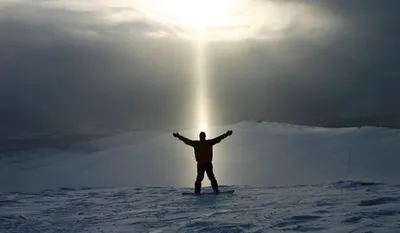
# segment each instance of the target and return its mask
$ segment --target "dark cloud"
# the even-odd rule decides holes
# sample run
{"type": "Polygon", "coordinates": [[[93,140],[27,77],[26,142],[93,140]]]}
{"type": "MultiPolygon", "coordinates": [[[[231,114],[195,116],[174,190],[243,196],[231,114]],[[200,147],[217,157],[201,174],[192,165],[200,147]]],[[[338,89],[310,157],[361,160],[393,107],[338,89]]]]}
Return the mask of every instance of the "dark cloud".
{"type": "Polygon", "coordinates": [[[288,38],[274,44],[275,48],[269,48],[264,42],[252,42],[246,43],[245,48],[235,56],[226,56],[226,51],[232,50],[235,45],[223,51],[214,52],[215,60],[215,86],[224,85],[214,97],[220,101],[219,107],[226,107],[230,109],[239,109],[237,113],[222,111],[224,121],[234,116],[235,120],[260,118],[297,123],[315,124],[333,121],[342,117],[352,117],[400,113],[400,109],[396,104],[400,94],[395,90],[400,84],[398,68],[397,64],[399,60],[399,36],[397,22],[400,18],[394,10],[399,3],[392,1],[379,2],[375,1],[353,1],[349,2],[339,1],[317,2],[333,15],[343,20],[343,28],[339,31],[332,31],[323,41],[309,40],[305,38],[288,38]]]}
{"type": "Polygon", "coordinates": [[[171,113],[185,110],[186,103],[182,96],[188,94],[179,86],[186,83],[184,78],[189,74],[187,58],[191,49],[183,44],[167,42],[153,43],[143,36],[143,32],[153,30],[154,26],[143,22],[105,26],[98,24],[92,14],[58,10],[59,19],[46,21],[47,13],[52,11],[31,6],[27,9],[21,6],[7,9],[7,14],[1,14],[0,29],[0,47],[1,59],[0,68],[1,78],[0,82],[1,130],[6,132],[17,130],[37,130],[100,131],[127,128],[160,127],[166,123],[170,124],[185,120],[177,116],[175,122],[171,113]],[[18,14],[29,9],[42,12],[34,15],[18,14]]]}
{"type": "MultiPolygon", "coordinates": [[[[193,61],[193,46],[187,41],[174,37],[154,39],[147,37],[146,33],[164,31],[172,35],[177,33],[176,28],[170,28],[145,19],[116,23],[105,23],[96,11],[87,12],[62,9],[45,8],[31,4],[6,5],[0,9],[0,127],[3,134],[19,130],[100,131],[131,128],[190,127],[195,119],[194,93],[196,88],[192,79],[193,61]]],[[[209,91],[216,123],[229,123],[242,120],[264,119],[312,124],[334,120],[339,117],[387,114],[400,112],[397,102],[400,98],[398,73],[399,49],[399,17],[396,11],[399,7],[397,1],[312,1],[342,21],[342,27],[332,31],[325,37],[310,39],[306,37],[289,37],[276,42],[259,40],[235,42],[214,42],[208,46],[208,59],[210,70],[209,91]]]]}

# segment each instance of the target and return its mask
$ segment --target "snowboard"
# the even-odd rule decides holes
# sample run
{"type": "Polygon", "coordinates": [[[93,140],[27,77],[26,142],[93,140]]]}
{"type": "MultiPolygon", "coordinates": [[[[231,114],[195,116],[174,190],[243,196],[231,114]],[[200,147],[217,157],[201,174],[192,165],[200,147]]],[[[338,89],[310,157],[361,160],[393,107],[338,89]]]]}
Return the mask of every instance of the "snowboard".
{"type": "Polygon", "coordinates": [[[226,190],[222,191],[218,192],[220,193],[208,192],[202,192],[198,194],[197,194],[193,192],[182,192],[182,195],[190,195],[194,196],[211,195],[218,195],[233,194],[235,190],[226,190]]]}

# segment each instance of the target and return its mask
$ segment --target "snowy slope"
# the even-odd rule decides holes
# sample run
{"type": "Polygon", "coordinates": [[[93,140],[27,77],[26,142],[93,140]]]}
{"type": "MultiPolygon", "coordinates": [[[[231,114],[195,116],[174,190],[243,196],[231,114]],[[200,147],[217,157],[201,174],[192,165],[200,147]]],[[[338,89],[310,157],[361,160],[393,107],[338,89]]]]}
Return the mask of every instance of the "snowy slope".
{"type": "MultiPolygon", "coordinates": [[[[371,127],[332,129],[269,123],[242,122],[236,125],[214,128],[207,134],[209,138],[223,133],[228,129],[233,129],[235,133],[214,148],[214,167],[216,176],[223,189],[236,189],[235,194],[231,195],[193,197],[180,195],[182,190],[191,191],[196,174],[193,150],[176,139],[168,132],[140,131],[95,140],[76,146],[85,149],[80,151],[47,149],[21,152],[17,154],[0,157],[0,232],[201,232],[400,232],[400,130],[371,127]]],[[[180,133],[191,138],[197,138],[198,131],[185,131],[180,133]]],[[[203,186],[208,186],[209,182],[206,177],[203,186]]]]}
{"type": "MultiPolygon", "coordinates": [[[[216,128],[207,133],[209,138],[219,135],[229,129],[234,129],[234,134],[216,146],[214,150],[214,168],[219,183],[226,185],[250,185],[257,186],[315,184],[334,182],[341,180],[358,180],[378,182],[400,182],[400,130],[372,127],[333,129],[289,125],[273,123],[242,122],[238,124],[216,128]]],[[[77,146],[91,149],[80,151],[61,151],[52,149],[29,151],[11,156],[0,157],[0,191],[39,191],[45,189],[56,189],[62,187],[78,188],[83,187],[119,187],[123,186],[136,187],[162,186],[171,187],[192,187],[196,174],[193,150],[173,137],[171,132],[139,131],[91,141],[77,146]]],[[[185,130],[182,134],[190,138],[198,139],[198,132],[185,130]]]]}
{"type": "Polygon", "coordinates": [[[208,196],[180,196],[181,189],[173,188],[125,188],[103,189],[63,189],[31,193],[0,193],[0,232],[8,233],[17,232],[173,232],[333,232],[400,232],[400,193],[399,186],[384,184],[356,182],[337,182],[323,185],[257,188],[244,186],[226,187],[236,189],[236,193],[232,195],[208,196]]]}

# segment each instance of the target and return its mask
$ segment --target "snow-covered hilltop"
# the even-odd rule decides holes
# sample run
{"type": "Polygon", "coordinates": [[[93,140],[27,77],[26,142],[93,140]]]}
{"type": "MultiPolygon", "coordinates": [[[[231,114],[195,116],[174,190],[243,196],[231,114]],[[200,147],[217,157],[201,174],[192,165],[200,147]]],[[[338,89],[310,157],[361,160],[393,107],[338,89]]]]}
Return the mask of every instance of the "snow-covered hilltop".
{"type": "MultiPolygon", "coordinates": [[[[215,196],[181,196],[181,190],[191,191],[196,174],[193,150],[171,136],[171,132],[137,131],[78,144],[69,150],[46,149],[26,151],[0,158],[0,232],[220,232],[302,232],[306,231],[333,232],[397,232],[400,227],[400,168],[400,130],[370,127],[333,129],[262,122],[242,122],[235,125],[214,128],[207,132],[208,138],[216,136],[231,128],[235,133],[214,148],[214,171],[222,189],[236,189],[235,194],[215,196]]],[[[179,132],[190,138],[198,138],[198,132],[191,131],[179,132]]],[[[209,186],[207,178],[202,183],[209,186]]]]}
{"type": "MultiPolygon", "coordinates": [[[[358,180],[378,182],[398,182],[400,174],[400,130],[371,127],[332,129],[263,122],[242,122],[237,124],[214,128],[206,134],[208,138],[216,136],[231,128],[235,133],[214,148],[214,169],[219,183],[226,185],[251,185],[256,186],[317,184],[335,182],[339,180],[358,180]]],[[[162,186],[173,187],[192,187],[196,175],[194,158],[192,149],[172,137],[172,132],[142,131],[133,132],[94,140],[76,145],[77,150],[65,150],[47,149],[26,151],[10,156],[0,157],[0,191],[39,191],[45,189],[93,187],[158,187],[162,186]]],[[[180,133],[190,138],[198,139],[198,131],[181,131],[180,133]]]]}

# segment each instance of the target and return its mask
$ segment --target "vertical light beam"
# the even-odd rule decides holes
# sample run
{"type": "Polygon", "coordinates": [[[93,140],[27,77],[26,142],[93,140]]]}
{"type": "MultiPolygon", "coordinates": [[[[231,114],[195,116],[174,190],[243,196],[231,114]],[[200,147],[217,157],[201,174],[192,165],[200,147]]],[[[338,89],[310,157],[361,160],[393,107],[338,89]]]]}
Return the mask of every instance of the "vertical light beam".
{"type": "Polygon", "coordinates": [[[204,37],[204,31],[200,28],[198,32],[196,44],[196,52],[195,56],[196,56],[195,70],[196,90],[197,112],[196,117],[197,115],[197,126],[199,131],[207,131],[209,122],[208,121],[209,114],[207,82],[207,73],[206,50],[206,45],[204,37]]]}

